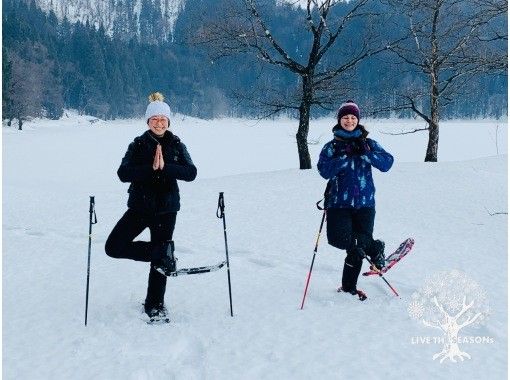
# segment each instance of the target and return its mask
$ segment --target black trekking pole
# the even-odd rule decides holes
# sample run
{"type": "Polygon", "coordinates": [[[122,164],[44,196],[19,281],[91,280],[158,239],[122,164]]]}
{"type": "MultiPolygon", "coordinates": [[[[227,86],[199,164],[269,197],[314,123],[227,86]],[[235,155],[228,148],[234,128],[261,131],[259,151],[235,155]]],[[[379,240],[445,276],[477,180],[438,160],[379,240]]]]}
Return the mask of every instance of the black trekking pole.
{"type": "Polygon", "coordinates": [[[303,297],[301,305],[301,311],[303,309],[306,296],[313,267],[316,255],[318,248],[319,241],[321,233],[326,217],[326,211],[325,209],[320,207],[319,205],[322,200],[320,200],[316,205],[319,210],[323,210],[323,213],[321,222],[319,230],[317,237],[312,260],[308,274],[307,278],[303,297]]]}
{"type": "Polygon", "coordinates": [[[88,252],[87,275],[86,286],[86,290],[85,313],[85,326],[87,326],[88,302],[89,290],[90,268],[91,251],[92,229],[92,225],[97,223],[97,219],[95,211],[95,203],[94,196],[90,196],[89,219],[89,229],[88,252]],[[94,216],[94,221],[92,220],[94,216]]]}
{"type": "Polygon", "coordinates": [[[223,192],[220,191],[218,201],[218,208],[216,214],[218,218],[223,219],[224,238],[225,242],[226,258],[227,271],[228,283],[229,293],[230,309],[230,313],[233,318],[232,294],[231,289],[231,284],[230,271],[229,262],[228,247],[227,240],[226,223],[224,211],[225,208],[223,192]]]}
{"type": "Polygon", "coordinates": [[[377,273],[378,271],[379,278],[380,276],[389,287],[395,295],[395,296],[400,297],[398,293],[396,291],[391,285],[385,278],[383,275],[383,274],[380,269],[377,268],[373,263],[368,256],[369,255],[365,255],[364,257],[370,264],[373,270],[374,269],[377,273]]]}

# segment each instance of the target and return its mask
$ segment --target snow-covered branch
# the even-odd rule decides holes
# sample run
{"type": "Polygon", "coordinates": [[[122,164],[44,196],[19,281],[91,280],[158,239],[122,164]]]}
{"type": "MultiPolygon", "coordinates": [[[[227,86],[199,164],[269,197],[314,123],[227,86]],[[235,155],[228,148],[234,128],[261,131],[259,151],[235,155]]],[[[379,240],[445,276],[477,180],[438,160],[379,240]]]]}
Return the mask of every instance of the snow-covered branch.
{"type": "Polygon", "coordinates": [[[487,207],[484,206],[485,209],[490,216],[499,215],[508,215],[508,212],[501,211],[499,212],[493,212],[489,211],[487,207]]]}
{"type": "Polygon", "coordinates": [[[427,127],[423,128],[417,128],[413,130],[409,131],[395,132],[381,132],[381,134],[392,135],[402,135],[411,134],[423,131],[427,131],[430,129],[427,127]]]}

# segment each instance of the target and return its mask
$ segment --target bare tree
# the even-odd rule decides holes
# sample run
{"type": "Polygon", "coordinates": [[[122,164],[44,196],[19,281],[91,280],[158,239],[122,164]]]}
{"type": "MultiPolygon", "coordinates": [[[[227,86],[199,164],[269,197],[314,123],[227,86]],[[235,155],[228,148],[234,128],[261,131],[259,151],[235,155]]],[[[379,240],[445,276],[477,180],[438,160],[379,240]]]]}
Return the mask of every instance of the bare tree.
{"type": "Polygon", "coordinates": [[[220,22],[208,22],[196,32],[194,42],[204,43],[213,47],[215,58],[241,53],[245,53],[255,57],[263,63],[291,73],[297,76],[299,83],[294,93],[283,95],[276,90],[277,86],[269,84],[262,96],[258,96],[257,103],[266,110],[265,116],[273,115],[284,110],[296,110],[299,114],[299,124],[296,136],[300,169],[311,169],[311,163],[307,140],[312,106],[330,109],[332,104],[338,103],[339,96],[345,96],[346,85],[341,80],[363,60],[388,48],[389,44],[379,41],[369,21],[364,24],[363,35],[349,33],[349,28],[353,23],[365,21],[376,14],[368,10],[369,0],[355,0],[347,2],[339,0],[308,0],[302,12],[303,18],[302,26],[308,39],[305,44],[307,51],[297,53],[283,43],[268,24],[261,5],[256,0],[232,0],[231,6],[228,12],[222,11],[220,22]]]}
{"type": "Polygon", "coordinates": [[[404,64],[412,67],[422,77],[423,82],[418,85],[408,87],[405,92],[397,94],[397,104],[380,110],[410,110],[427,122],[427,127],[419,130],[427,130],[429,134],[425,162],[436,162],[438,154],[440,110],[462,95],[462,89],[474,76],[507,70],[506,42],[500,43],[507,39],[506,28],[507,0],[389,0],[388,2],[399,16],[403,15],[407,21],[401,33],[407,37],[391,48],[404,64]]]}
{"type": "Polygon", "coordinates": [[[6,62],[4,66],[7,76],[2,90],[3,100],[3,118],[8,119],[8,126],[14,118],[18,120],[18,129],[22,130],[23,122],[29,117],[45,116],[55,119],[61,116],[63,106],[62,87],[55,73],[55,63],[49,56],[47,48],[43,44],[26,42],[17,48],[9,51],[5,50],[4,58],[6,62]]]}

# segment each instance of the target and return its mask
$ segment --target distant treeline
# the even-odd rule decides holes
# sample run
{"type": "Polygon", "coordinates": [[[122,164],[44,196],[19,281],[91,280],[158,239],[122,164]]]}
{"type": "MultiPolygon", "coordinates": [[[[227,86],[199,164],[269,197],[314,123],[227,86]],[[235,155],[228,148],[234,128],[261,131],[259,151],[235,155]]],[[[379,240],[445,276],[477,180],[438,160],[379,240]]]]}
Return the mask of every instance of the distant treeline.
{"type": "MultiPolygon", "coordinates": [[[[157,90],[165,94],[173,110],[185,114],[206,118],[222,116],[255,116],[259,111],[240,94],[248,94],[262,82],[292,93],[297,85],[295,77],[278,70],[266,68],[252,58],[240,55],[212,61],[206,48],[188,43],[188,38],[217,2],[212,0],[189,1],[177,20],[174,32],[167,42],[158,41],[158,45],[143,43],[132,35],[108,37],[103,28],[96,29],[90,25],[57,20],[54,13],[45,14],[34,3],[17,0],[3,0],[3,45],[2,49],[3,119],[43,116],[56,119],[62,115],[64,109],[76,109],[80,112],[106,119],[143,115],[149,93],[157,90]]],[[[353,73],[347,87],[352,89],[348,94],[366,109],[391,104],[390,90],[405,86],[412,78],[412,73],[403,74],[389,55],[382,54],[364,61],[353,73]]],[[[448,118],[499,117],[507,113],[507,75],[491,75],[477,78],[467,85],[464,93],[443,111],[442,116],[448,118]]],[[[299,54],[300,42],[299,30],[303,28],[303,10],[287,5],[278,5],[275,0],[266,2],[266,13],[272,17],[270,24],[274,35],[280,36],[285,46],[297,45],[295,51],[299,54]]],[[[323,115],[331,111],[317,108],[312,111],[314,116],[323,115]]],[[[265,98],[263,93],[252,93],[251,97],[265,98]]],[[[391,28],[381,27],[381,33],[391,33],[391,28]]],[[[411,117],[408,112],[395,115],[411,117]]]]}

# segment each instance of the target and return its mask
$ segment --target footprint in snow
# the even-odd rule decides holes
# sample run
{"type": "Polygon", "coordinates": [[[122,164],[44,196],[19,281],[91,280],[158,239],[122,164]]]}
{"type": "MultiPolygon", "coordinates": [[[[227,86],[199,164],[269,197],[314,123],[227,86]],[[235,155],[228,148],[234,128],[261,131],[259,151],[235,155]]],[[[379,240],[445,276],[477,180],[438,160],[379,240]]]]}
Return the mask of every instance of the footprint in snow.
{"type": "Polygon", "coordinates": [[[274,268],[275,266],[274,264],[268,261],[263,260],[254,258],[249,258],[248,261],[252,262],[252,263],[262,267],[269,268],[274,268]]]}

